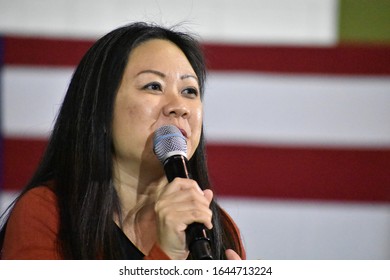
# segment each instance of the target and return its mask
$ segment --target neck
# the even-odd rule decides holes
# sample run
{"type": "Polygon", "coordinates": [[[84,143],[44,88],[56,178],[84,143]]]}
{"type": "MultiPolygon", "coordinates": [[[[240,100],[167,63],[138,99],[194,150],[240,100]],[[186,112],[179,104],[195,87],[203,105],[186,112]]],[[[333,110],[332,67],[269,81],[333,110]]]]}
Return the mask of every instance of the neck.
{"type": "Polygon", "coordinates": [[[114,159],[113,173],[114,179],[114,183],[121,205],[123,219],[132,212],[140,208],[146,204],[154,203],[156,197],[163,187],[167,184],[167,180],[160,165],[153,168],[131,168],[114,159]],[[154,172],[146,172],[149,170],[154,172]]]}
{"type": "Polygon", "coordinates": [[[168,182],[164,174],[161,170],[161,166],[154,168],[144,168],[143,172],[139,172],[140,168],[135,170],[120,164],[120,162],[114,160],[114,165],[113,172],[115,189],[116,189],[121,206],[121,213],[113,217],[115,222],[120,226],[128,238],[145,254],[149,252],[155,242],[157,237],[156,220],[154,209],[156,198],[168,182]],[[146,175],[145,170],[154,170],[158,172],[150,172],[146,175]]]}

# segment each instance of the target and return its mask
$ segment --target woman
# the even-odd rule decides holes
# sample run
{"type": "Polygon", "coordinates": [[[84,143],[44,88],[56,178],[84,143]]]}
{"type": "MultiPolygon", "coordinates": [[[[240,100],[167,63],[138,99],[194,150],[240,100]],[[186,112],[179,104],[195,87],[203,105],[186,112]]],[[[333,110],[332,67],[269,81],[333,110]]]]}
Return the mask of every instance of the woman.
{"type": "Polygon", "coordinates": [[[214,201],[207,173],[202,125],[202,100],[206,74],[204,61],[200,47],[190,35],[143,23],[136,23],[114,30],[97,41],[82,59],[73,76],[58,116],[44,156],[36,172],[15,203],[7,221],[1,232],[2,258],[9,259],[192,259],[185,240],[185,230],[189,224],[196,222],[204,224],[209,232],[214,259],[233,259],[246,258],[237,227],[232,220],[214,201]],[[161,164],[153,153],[152,136],[156,129],[167,124],[177,126],[187,141],[188,156],[193,179],[176,179],[168,183],[161,164]]]}

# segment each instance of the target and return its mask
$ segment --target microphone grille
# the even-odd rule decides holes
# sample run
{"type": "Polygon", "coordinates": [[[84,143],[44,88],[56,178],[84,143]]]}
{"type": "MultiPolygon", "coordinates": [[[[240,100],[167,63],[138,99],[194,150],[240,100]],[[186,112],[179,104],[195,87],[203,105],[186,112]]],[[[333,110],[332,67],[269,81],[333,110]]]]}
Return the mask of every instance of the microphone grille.
{"type": "Polygon", "coordinates": [[[180,155],[187,156],[187,145],[186,140],[182,133],[176,126],[172,125],[166,125],[159,128],[155,131],[153,140],[154,144],[154,149],[153,147],[154,152],[161,163],[164,163],[167,158],[174,155],[180,155]]]}

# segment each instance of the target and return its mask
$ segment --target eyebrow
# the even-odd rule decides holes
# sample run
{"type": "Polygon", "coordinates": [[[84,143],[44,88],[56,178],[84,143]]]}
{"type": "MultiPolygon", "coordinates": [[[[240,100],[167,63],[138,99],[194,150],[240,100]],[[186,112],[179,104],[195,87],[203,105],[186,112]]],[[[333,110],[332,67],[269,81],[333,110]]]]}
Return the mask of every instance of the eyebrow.
{"type": "MultiPolygon", "coordinates": [[[[154,74],[160,76],[161,78],[165,78],[166,76],[165,74],[161,72],[156,70],[148,69],[149,70],[145,70],[141,71],[135,75],[138,76],[144,74],[154,74]]],[[[198,83],[198,77],[194,75],[190,74],[185,74],[179,77],[181,78],[179,79],[183,80],[188,78],[192,78],[196,80],[198,83]]]]}

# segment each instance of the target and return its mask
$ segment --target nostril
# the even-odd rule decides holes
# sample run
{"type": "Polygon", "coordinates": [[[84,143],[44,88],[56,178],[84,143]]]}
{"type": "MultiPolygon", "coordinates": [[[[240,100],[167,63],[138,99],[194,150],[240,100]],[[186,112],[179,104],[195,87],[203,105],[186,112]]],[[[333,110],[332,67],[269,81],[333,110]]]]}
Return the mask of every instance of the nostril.
{"type": "Polygon", "coordinates": [[[167,111],[169,112],[168,114],[169,116],[180,117],[184,117],[184,118],[188,116],[189,115],[189,111],[186,107],[182,106],[183,107],[178,107],[172,108],[169,110],[167,111]]]}
{"type": "Polygon", "coordinates": [[[190,115],[190,111],[188,105],[184,99],[179,95],[173,94],[167,94],[165,95],[166,99],[163,101],[167,102],[164,104],[163,111],[165,116],[174,117],[181,117],[186,118],[190,115]]]}

